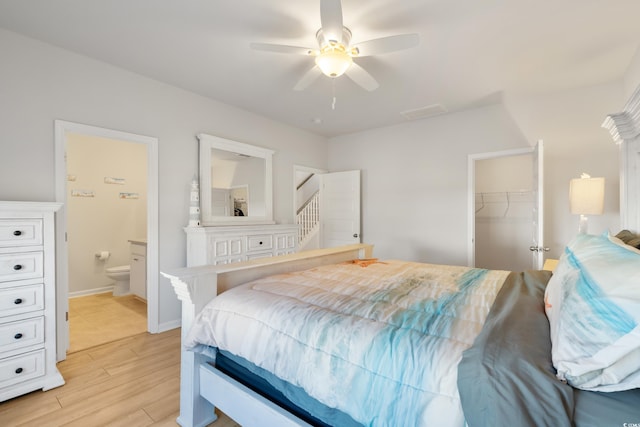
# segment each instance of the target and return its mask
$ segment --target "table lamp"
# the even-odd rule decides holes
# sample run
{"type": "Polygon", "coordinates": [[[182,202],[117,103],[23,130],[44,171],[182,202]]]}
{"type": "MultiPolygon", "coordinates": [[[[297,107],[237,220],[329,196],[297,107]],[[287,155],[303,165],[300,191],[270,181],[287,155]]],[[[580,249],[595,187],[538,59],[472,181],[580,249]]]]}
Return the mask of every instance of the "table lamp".
{"type": "Polygon", "coordinates": [[[604,211],[604,194],[605,180],[603,177],[593,178],[584,172],[579,179],[572,179],[570,182],[570,202],[571,214],[580,214],[580,219],[578,232],[587,234],[588,222],[587,215],[601,215],[604,211]]]}

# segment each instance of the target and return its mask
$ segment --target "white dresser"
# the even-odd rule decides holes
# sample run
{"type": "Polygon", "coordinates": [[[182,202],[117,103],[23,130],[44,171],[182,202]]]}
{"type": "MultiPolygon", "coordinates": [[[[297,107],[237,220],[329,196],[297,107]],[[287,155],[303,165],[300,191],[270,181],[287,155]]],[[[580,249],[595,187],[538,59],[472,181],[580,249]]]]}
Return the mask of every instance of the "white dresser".
{"type": "Polygon", "coordinates": [[[56,292],[54,214],[62,205],[55,203],[19,202],[0,202],[0,402],[39,389],[46,390],[63,385],[64,381],[56,366],[56,292]]]}
{"type": "Polygon", "coordinates": [[[241,226],[189,227],[184,228],[187,235],[187,267],[210,264],[224,264],[297,252],[298,226],[290,224],[277,224],[275,225],[241,226]]]}

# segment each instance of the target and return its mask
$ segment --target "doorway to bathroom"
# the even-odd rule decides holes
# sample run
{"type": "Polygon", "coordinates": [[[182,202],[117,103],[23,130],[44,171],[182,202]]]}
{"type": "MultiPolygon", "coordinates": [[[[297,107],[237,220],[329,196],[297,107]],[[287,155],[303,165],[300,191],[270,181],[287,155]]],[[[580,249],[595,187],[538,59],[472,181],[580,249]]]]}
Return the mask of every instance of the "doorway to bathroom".
{"type": "Polygon", "coordinates": [[[72,352],[147,331],[157,332],[157,277],[150,273],[157,270],[157,161],[157,139],[116,131],[66,122],[56,121],[56,186],[57,200],[64,203],[64,210],[58,222],[59,260],[58,288],[58,312],[66,315],[58,321],[58,332],[65,337],[58,342],[58,360],[65,359],[67,351],[72,352]]]}

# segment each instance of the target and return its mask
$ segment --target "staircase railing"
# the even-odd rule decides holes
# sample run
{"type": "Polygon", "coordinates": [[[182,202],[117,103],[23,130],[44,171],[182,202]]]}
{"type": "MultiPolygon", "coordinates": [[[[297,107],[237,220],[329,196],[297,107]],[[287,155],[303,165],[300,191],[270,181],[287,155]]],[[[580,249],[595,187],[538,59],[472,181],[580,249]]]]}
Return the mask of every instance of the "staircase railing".
{"type": "Polygon", "coordinates": [[[300,209],[298,209],[296,221],[299,226],[299,244],[302,245],[306,238],[315,232],[315,231],[319,225],[319,192],[316,192],[310,197],[300,209]]]}

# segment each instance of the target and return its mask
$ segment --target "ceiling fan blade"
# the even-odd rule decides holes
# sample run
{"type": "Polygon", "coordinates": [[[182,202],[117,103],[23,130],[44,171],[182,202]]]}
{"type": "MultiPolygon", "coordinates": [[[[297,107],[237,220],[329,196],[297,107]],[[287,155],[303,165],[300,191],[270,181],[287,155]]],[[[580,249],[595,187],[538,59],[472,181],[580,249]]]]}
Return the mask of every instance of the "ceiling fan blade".
{"type": "Polygon", "coordinates": [[[262,51],[266,51],[280,53],[294,54],[305,55],[307,56],[312,55],[315,50],[316,49],[295,46],[281,45],[277,44],[261,43],[251,43],[250,45],[251,49],[262,51]]]}
{"type": "Polygon", "coordinates": [[[359,57],[381,54],[402,50],[418,46],[420,41],[420,36],[416,33],[408,34],[398,35],[380,38],[367,41],[357,44],[353,47],[357,49],[359,57]]]}
{"type": "Polygon", "coordinates": [[[296,91],[301,91],[305,89],[319,77],[322,73],[318,66],[314,66],[314,67],[307,71],[301,79],[296,84],[293,89],[296,91]]]}
{"type": "Polygon", "coordinates": [[[334,41],[340,43],[342,42],[343,26],[342,8],[340,0],[320,0],[320,6],[321,24],[322,32],[326,41],[334,41]]]}
{"type": "Polygon", "coordinates": [[[344,73],[356,83],[368,91],[372,91],[378,88],[379,86],[378,82],[363,68],[354,62],[350,66],[344,73]]]}

